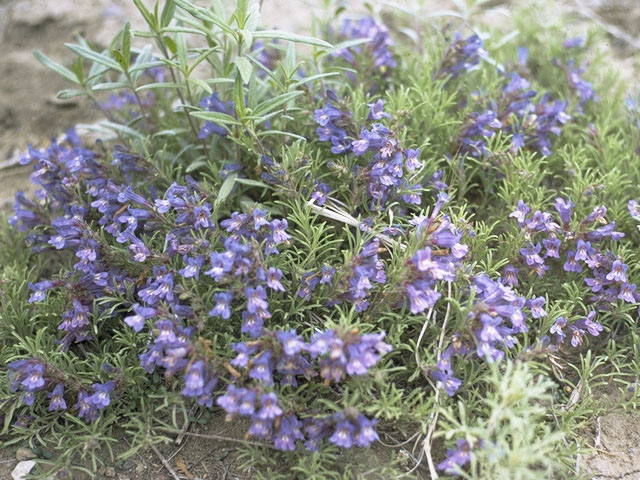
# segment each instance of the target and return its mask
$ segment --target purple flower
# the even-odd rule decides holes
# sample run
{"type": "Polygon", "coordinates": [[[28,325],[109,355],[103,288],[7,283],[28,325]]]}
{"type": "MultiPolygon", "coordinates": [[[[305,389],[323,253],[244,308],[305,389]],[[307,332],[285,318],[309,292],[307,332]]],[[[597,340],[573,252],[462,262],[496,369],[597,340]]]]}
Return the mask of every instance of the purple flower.
{"type": "Polygon", "coordinates": [[[288,356],[292,356],[296,355],[304,349],[305,345],[302,340],[297,334],[295,330],[292,329],[287,332],[283,331],[279,331],[276,335],[278,339],[282,345],[284,353],[288,356]]]}
{"type": "Polygon", "coordinates": [[[578,36],[577,37],[573,37],[566,40],[563,44],[564,48],[570,49],[571,48],[580,48],[585,45],[585,41],[584,37],[578,36]]]}
{"type": "Polygon", "coordinates": [[[99,417],[99,412],[97,408],[89,401],[90,397],[87,392],[81,390],[78,394],[77,401],[74,407],[78,412],[77,414],[78,418],[85,418],[85,420],[89,422],[94,421],[99,417]]]}
{"type": "Polygon", "coordinates": [[[230,292],[222,292],[214,294],[214,300],[216,304],[213,309],[209,311],[208,315],[213,317],[217,317],[225,319],[229,319],[231,315],[230,304],[233,299],[233,294],[230,292]]]}
{"type": "Polygon", "coordinates": [[[182,395],[189,397],[199,396],[202,395],[204,387],[204,363],[202,360],[198,360],[190,365],[185,375],[185,386],[182,391],[182,395]]]}
{"type": "Polygon", "coordinates": [[[63,396],[64,394],[64,383],[58,383],[54,388],[52,392],[47,395],[51,399],[48,411],[66,410],[67,406],[63,396]]]}
{"type": "Polygon", "coordinates": [[[626,269],[627,271],[627,265],[623,263],[619,260],[615,260],[613,263],[611,272],[606,275],[606,279],[612,281],[623,283],[627,282],[626,269]]]}
{"type": "Polygon", "coordinates": [[[558,258],[560,257],[559,253],[559,249],[561,245],[561,241],[558,238],[553,237],[546,239],[542,242],[546,250],[545,258],[558,258]]]}
{"type": "Polygon", "coordinates": [[[640,221],[640,204],[635,200],[630,200],[628,203],[628,209],[633,219],[640,221]]]}
{"type": "Polygon", "coordinates": [[[543,307],[544,307],[546,301],[544,297],[539,297],[529,301],[529,307],[531,311],[533,317],[537,319],[546,316],[547,314],[543,307]]]}
{"type": "Polygon", "coordinates": [[[355,428],[350,422],[344,420],[337,423],[333,435],[332,434],[328,441],[340,447],[347,449],[351,448],[355,442],[354,436],[355,428]]]}
{"type": "Polygon", "coordinates": [[[202,255],[194,258],[185,256],[184,259],[187,266],[180,270],[179,269],[179,273],[182,277],[187,278],[194,278],[198,279],[200,270],[204,263],[205,259],[202,255]]]}
{"type": "Polygon", "coordinates": [[[157,314],[157,310],[154,308],[141,306],[138,302],[133,307],[134,315],[128,316],[124,318],[124,322],[130,327],[134,329],[134,331],[139,332],[144,326],[146,320],[152,318],[157,314]]]}
{"type": "Polygon", "coordinates": [[[273,367],[271,359],[272,355],[270,351],[266,350],[254,357],[254,364],[249,373],[249,377],[269,385],[273,384],[272,371],[273,367]]]}
{"type": "Polygon", "coordinates": [[[42,388],[45,384],[45,380],[43,376],[45,371],[45,365],[39,363],[37,364],[30,364],[27,366],[25,378],[22,380],[21,384],[27,392],[33,392],[37,390],[42,388]]]}
{"type": "Polygon", "coordinates": [[[457,391],[462,384],[462,381],[450,374],[442,372],[438,370],[431,371],[431,376],[437,381],[442,383],[444,389],[448,396],[452,397],[457,391]]]}
{"type": "Polygon", "coordinates": [[[540,257],[539,252],[540,254],[541,247],[540,243],[536,243],[535,245],[531,244],[525,248],[520,249],[520,253],[524,256],[527,265],[532,266],[536,264],[544,264],[544,260],[540,257]]]}
{"type": "Polygon", "coordinates": [[[268,307],[268,303],[266,300],[266,293],[264,287],[260,286],[255,287],[257,288],[248,287],[245,289],[245,293],[247,300],[247,311],[251,314],[255,314],[258,312],[265,311],[268,307]]]}
{"type": "Polygon", "coordinates": [[[104,384],[99,384],[97,383],[92,385],[94,392],[91,396],[86,399],[92,406],[99,410],[100,410],[106,407],[110,404],[110,395],[115,387],[115,381],[110,381],[104,384]]]}
{"type": "Polygon", "coordinates": [[[530,207],[521,200],[519,200],[517,205],[517,209],[508,216],[511,217],[516,218],[520,226],[524,225],[527,214],[530,212],[530,207]]]}
{"type": "Polygon", "coordinates": [[[624,282],[620,287],[620,291],[617,297],[622,300],[631,303],[636,303],[635,295],[636,289],[636,284],[631,284],[624,282]]]}
{"type": "Polygon", "coordinates": [[[567,259],[564,265],[563,264],[563,269],[567,272],[572,272],[579,273],[582,271],[582,267],[575,259],[575,252],[571,249],[567,254],[567,259]]]}
{"type": "Polygon", "coordinates": [[[27,302],[31,303],[44,301],[47,291],[53,287],[54,287],[54,283],[50,281],[41,281],[34,284],[30,282],[28,284],[29,288],[34,291],[27,302]]]}
{"type": "Polygon", "coordinates": [[[563,328],[567,326],[567,321],[562,317],[558,317],[554,323],[554,325],[550,328],[550,332],[556,336],[557,343],[563,343],[565,338],[566,338],[566,334],[564,333],[563,328]]]}
{"type": "Polygon", "coordinates": [[[272,235],[273,242],[277,244],[280,243],[287,242],[291,237],[286,232],[286,228],[288,227],[288,223],[286,219],[274,219],[271,223],[271,227],[273,232],[272,235]]]}
{"type": "Polygon", "coordinates": [[[446,459],[438,465],[439,469],[444,471],[448,474],[456,474],[460,471],[462,466],[469,462],[471,458],[471,446],[465,439],[458,439],[456,449],[448,449],[447,452],[446,459]]]}
{"type": "Polygon", "coordinates": [[[391,115],[383,111],[384,103],[382,99],[378,99],[375,103],[366,105],[370,108],[369,117],[370,120],[380,120],[384,118],[391,118],[391,115]]]}
{"type": "Polygon", "coordinates": [[[565,227],[569,225],[571,217],[572,210],[575,205],[573,203],[569,197],[568,201],[561,198],[556,198],[555,205],[556,210],[558,213],[565,227]]]}
{"type": "Polygon", "coordinates": [[[276,268],[270,267],[267,272],[266,277],[267,275],[267,286],[273,290],[280,291],[285,291],[284,287],[280,281],[283,275],[281,270],[276,268]]]}
{"type": "Polygon", "coordinates": [[[304,438],[301,431],[302,424],[295,415],[292,414],[282,417],[279,423],[279,427],[277,433],[275,433],[273,438],[274,446],[276,449],[284,451],[295,451],[295,440],[304,438]]]}
{"type": "Polygon", "coordinates": [[[260,399],[261,407],[257,414],[258,418],[265,420],[273,420],[282,415],[283,411],[278,405],[278,401],[277,397],[275,393],[270,393],[266,394],[262,394],[260,399]]]}

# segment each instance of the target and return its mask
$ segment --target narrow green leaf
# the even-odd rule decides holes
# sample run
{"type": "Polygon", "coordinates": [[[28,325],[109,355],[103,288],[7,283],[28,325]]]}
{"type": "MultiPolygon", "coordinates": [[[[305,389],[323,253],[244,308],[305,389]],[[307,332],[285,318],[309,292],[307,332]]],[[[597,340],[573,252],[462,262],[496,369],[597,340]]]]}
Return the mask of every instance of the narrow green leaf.
{"type": "Polygon", "coordinates": [[[324,73],[318,74],[303,78],[303,79],[296,82],[290,86],[294,88],[321,78],[329,77],[339,75],[341,74],[338,72],[326,72],[328,73],[324,73]]]}
{"type": "Polygon", "coordinates": [[[186,167],[185,171],[186,173],[190,173],[193,171],[197,170],[198,168],[206,166],[209,163],[205,160],[199,160],[192,162],[186,167]]]}
{"type": "Polygon", "coordinates": [[[295,72],[296,68],[296,56],[295,45],[293,42],[289,42],[284,62],[284,67],[287,78],[291,78],[295,72]]]}
{"type": "Polygon", "coordinates": [[[176,6],[173,0],[166,0],[163,10],[161,14],[161,19],[160,24],[162,28],[167,27],[171,22],[173,18],[175,11],[176,6]]]}
{"type": "Polygon", "coordinates": [[[147,9],[142,0],[133,0],[135,5],[147,23],[151,28],[154,32],[158,31],[158,25],[156,20],[149,10],[147,9]]]}
{"type": "Polygon", "coordinates": [[[237,75],[235,81],[233,95],[235,106],[236,111],[238,118],[242,119],[246,116],[245,99],[242,79],[240,75],[237,75]]]}
{"type": "Polygon", "coordinates": [[[237,0],[237,8],[234,14],[239,29],[243,29],[247,19],[248,7],[248,0],[237,0]]]}
{"type": "Polygon", "coordinates": [[[187,77],[188,81],[201,88],[205,91],[210,95],[214,92],[213,91],[209,85],[203,80],[199,78],[195,77],[187,77]]]}
{"type": "Polygon", "coordinates": [[[306,142],[306,138],[297,134],[292,133],[290,132],[286,132],[278,130],[265,130],[267,131],[262,131],[257,134],[258,137],[261,137],[271,135],[275,135],[290,136],[292,137],[306,142]]]}
{"type": "Polygon", "coordinates": [[[34,55],[41,64],[47,68],[57,73],[69,81],[76,84],[80,84],[79,78],[74,72],[52,60],[48,57],[37,50],[33,52],[34,55]]]}
{"type": "Polygon", "coordinates": [[[87,94],[84,90],[72,89],[64,89],[66,90],[62,90],[57,93],[56,98],[63,100],[69,99],[80,96],[86,96],[87,94]]]}
{"type": "Polygon", "coordinates": [[[240,125],[240,123],[234,118],[227,114],[216,112],[194,111],[189,114],[194,117],[199,118],[217,123],[217,124],[240,125]]]}
{"type": "Polygon", "coordinates": [[[216,208],[226,200],[232,190],[237,177],[236,175],[229,175],[224,181],[218,193],[218,195],[214,203],[214,208],[216,208]]]}
{"type": "Polygon", "coordinates": [[[246,84],[250,81],[253,69],[253,65],[251,63],[246,57],[243,56],[236,59],[236,65],[244,83],[246,84]]]}
{"type": "Polygon", "coordinates": [[[178,84],[171,82],[164,82],[162,83],[155,83],[143,85],[139,87],[136,88],[137,93],[138,92],[151,89],[170,88],[179,88],[182,86],[178,84]]]}
{"type": "Polygon", "coordinates": [[[91,90],[95,91],[116,90],[130,87],[129,83],[125,81],[115,82],[100,83],[93,86],[91,90]]]}
{"type": "Polygon", "coordinates": [[[272,187],[262,182],[256,180],[244,178],[236,178],[235,182],[237,183],[244,184],[250,186],[260,187],[265,188],[272,188],[272,187]]]}
{"type": "Polygon", "coordinates": [[[304,43],[330,49],[334,48],[331,44],[323,40],[312,37],[294,34],[277,30],[263,30],[261,31],[255,31],[253,34],[254,38],[264,38],[277,39],[285,41],[290,41],[298,43],[304,43]]]}
{"type": "Polygon", "coordinates": [[[123,29],[122,46],[122,54],[126,63],[123,67],[124,71],[128,71],[130,65],[131,53],[131,38],[130,25],[127,21],[123,29]]]}
{"type": "Polygon", "coordinates": [[[261,116],[271,112],[273,110],[302,94],[302,91],[294,91],[292,92],[288,92],[267,100],[258,105],[253,113],[257,116],[261,116]]]}
{"type": "Polygon", "coordinates": [[[86,47],[80,46],[81,45],[69,44],[68,43],[64,45],[78,55],[82,57],[110,68],[121,72],[123,71],[119,64],[111,58],[103,54],[94,51],[86,47]]]}

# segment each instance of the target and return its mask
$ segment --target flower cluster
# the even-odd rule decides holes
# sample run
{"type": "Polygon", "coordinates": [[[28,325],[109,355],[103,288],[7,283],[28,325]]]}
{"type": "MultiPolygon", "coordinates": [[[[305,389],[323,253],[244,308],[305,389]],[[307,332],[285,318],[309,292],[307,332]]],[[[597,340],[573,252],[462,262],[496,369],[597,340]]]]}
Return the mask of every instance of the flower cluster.
{"type": "Polygon", "coordinates": [[[567,104],[560,101],[551,101],[547,93],[536,103],[531,100],[536,96],[536,92],[529,89],[530,83],[515,72],[507,76],[507,81],[499,98],[489,102],[489,108],[480,112],[474,112],[460,134],[459,145],[459,154],[464,155],[470,155],[474,157],[481,157],[487,153],[487,140],[500,130],[512,135],[512,144],[511,151],[515,153],[524,147],[532,147],[544,155],[551,155],[551,135],[559,136],[563,125],[571,118],[566,112],[567,104]]]}
{"type": "Polygon", "coordinates": [[[469,71],[481,61],[479,60],[488,57],[488,52],[483,48],[481,39],[475,34],[464,39],[456,32],[453,39],[444,52],[440,67],[435,73],[434,78],[456,78],[464,71],[469,71]]]}
{"type": "MultiPolygon", "coordinates": [[[[353,173],[354,181],[365,186],[371,205],[384,205],[398,196],[406,203],[419,205],[421,201],[421,185],[412,185],[407,178],[424,164],[419,159],[420,151],[415,149],[404,149],[399,143],[394,132],[378,121],[391,115],[384,112],[384,104],[381,99],[369,105],[369,118],[372,122],[367,127],[360,130],[359,137],[355,137],[356,128],[351,123],[352,114],[333,106],[338,100],[332,92],[328,92],[329,98],[334,98],[334,103],[330,101],[323,108],[315,110],[315,119],[318,124],[317,133],[320,141],[330,141],[332,145],[331,151],[335,154],[352,153],[356,156],[372,155],[368,164],[363,167],[357,166],[353,173]]],[[[325,184],[318,184],[313,194],[324,203],[328,188],[325,184]]]]}
{"type": "Polygon", "coordinates": [[[476,355],[488,362],[495,362],[504,358],[504,350],[513,348],[516,344],[516,335],[527,332],[525,307],[529,307],[535,319],[547,315],[542,307],[545,301],[542,297],[529,302],[523,297],[519,296],[511,287],[499,281],[492,280],[484,273],[472,278],[470,289],[473,293],[465,331],[457,332],[439,360],[435,370],[431,374],[434,379],[440,382],[448,395],[453,396],[461,385],[461,381],[453,375],[452,361],[454,356],[465,356],[475,351],[476,355]]]}
{"type": "Polygon", "coordinates": [[[433,307],[441,295],[436,289],[437,282],[442,281],[453,282],[456,277],[456,272],[461,260],[467,253],[468,247],[460,242],[462,234],[455,229],[448,216],[444,215],[438,217],[438,213],[449,197],[442,191],[430,216],[419,216],[410,221],[416,227],[416,234],[428,245],[417,251],[406,264],[406,279],[404,289],[412,314],[418,314],[429,308],[433,307]]]}
{"type": "Polygon", "coordinates": [[[564,343],[565,339],[567,338],[567,334],[564,329],[568,330],[571,346],[576,347],[582,345],[584,336],[586,332],[593,336],[598,336],[603,329],[601,325],[593,320],[596,314],[596,311],[591,311],[586,317],[570,322],[561,316],[557,318],[550,330],[550,333],[555,336],[556,344],[560,345],[564,343]]]}
{"type": "Polygon", "coordinates": [[[340,382],[348,375],[365,375],[391,347],[383,341],[385,333],[359,335],[356,330],[345,332],[330,330],[316,333],[307,344],[294,330],[273,332],[266,331],[262,337],[254,341],[234,344],[233,348],[237,355],[230,363],[235,367],[248,373],[235,375],[225,393],[217,398],[216,402],[227,414],[228,420],[238,415],[250,417],[251,421],[248,434],[254,437],[271,441],[275,448],[282,450],[295,450],[295,440],[306,440],[305,447],[315,451],[323,439],[328,438],[330,442],[344,448],[355,446],[366,447],[378,438],[374,429],[375,421],[368,418],[349,408],[329,416],[308,414],[302,422],[294,411],[287,411],[282,407],[277,394],[273,390],[275,376],[280,385],[298,386],[296,377],[303,377],[308,380],[319,374],[327,383],[331,381],[340,382]],[[246,386],[237,386],[243,382],[246,386]]]}
{"type": "Polygon", "coordinates": [[[372,63],[375,69],[383,73],[389,68],[395,68],[397,64],[391,51],[393,44],[387,27],[370,17],[366,17],[358,20],[347,19],[343,23],[340,34],[343,39],[368,39],[369,41],[363,44],[344,48],[332,52],[332,56],[341,58],[345,60],[355,67],[362,68],[357,61],[361,59],[372,63]]]}
{"type": "MultiPolygon", "coordinates": [[[[224,102],[219,98],[218,94],[214,92],[211,96],[203,98],[199,105],[207,111],[226,114],[231,116],[235,116],[235,105],[233,101],[224,102]]],[[[199,138],[206,138],[214,134],[221,136],[225,136],[229,133],[226,128],[212,121],[206,121],[204,125],[200,130],[199,134],[199,138]]]]}
{"type": "Polygon", "coordinates": [[[49,412],[68,410],[67,403],[65,399],[65,387],[69,385],[76,394],[76,402],[73,408],[77,411],[77,416],[88,421],[93,421],[97,419],[100,411],[108,406],[111,402],[111,395],[116,386],[116,381],[110,381],[103,384],[99,383],[93,383],[91,394],[73,379],[35,357],[11,362],[8,366],[11,383],[11,391],[23,390],[22,401],[27,406],[33,405],[36,392],[43,391],[53,386],[47,396],[49,400],[49,412]]]}
{"type": "MultiPolygon", "coordinates": [[[[599,246],[606,238],[616,241],[624,237],[624,233],[615,230],[616,221],[608,222],[604,219],[607,211],[606,206],[598,206],[581,222],[572,222],[573,201],[560,198],[556,198],[555,207],[560,223],[556,223],[552,213],[537,211],[531,213],[530,207],[520,200],[517,209],[509,215],[517,220],[527,242],[526,246],[520,249],[521,263],[542,277],[550,267],[547,263],[551,259],[564,259],[563,268],[564,272],[581,273],[586,266],[590,274],[584,280],[594,294],[590,300],[600,309],[607,309],[618,300],[630,303],[640,303],[640,295],[636,291],[636,284],[628,282],[626,273],[628,266],[610,250],[602,250],[599,246]]],[[[512,286],[517,282],[517,267],[510,265],[512,286]]]]}
{"type": "MultiPolygon", "coordinates": [[[[375,283],[382,284],[386,283],[386,275],[384,263],[378,256],[378,251],[380,247],[379,239],[375,238],[363,246],[360,252],[352,258],[350,262],[343,267],[340,282],[333,287],[337,293],[329,303],[334,306],[346,301],[355,305],[356,311],[361,312],[368,308],[369,303],[366,299],[375,283]]],[[[310,271],[302,274],[301,285],[298,295],[306,300],[310,300],[312,292],[320,285],[333,286],[333,278],[337,269],[325,265],[320,271],[310,271]]]]}

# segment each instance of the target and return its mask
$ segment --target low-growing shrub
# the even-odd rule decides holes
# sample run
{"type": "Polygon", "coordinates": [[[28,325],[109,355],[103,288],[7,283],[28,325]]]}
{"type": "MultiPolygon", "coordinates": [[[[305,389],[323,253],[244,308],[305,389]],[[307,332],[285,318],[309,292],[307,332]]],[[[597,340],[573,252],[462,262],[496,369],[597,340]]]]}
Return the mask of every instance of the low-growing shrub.
{"type": "Polygon", "coordinates": [[[121,434],[131,443],[120,459],[179,434],[188,412],[218,410],[245,428],[243,460],[257,478],[368,478],[344,451],[379,443],[394,449],[384,475],[480,478],[575,478],[580,431],[597,405],[590,393],[608,371],[622,383],[636,379],[637,264],[638,168],[637,113],[598,52],[599,32],[573,39],[558,25],[530,21],[536,10],[514,15],[518,35],[484,27],[468,32],[474,16],[433,29],[405,11],[355,18],[331,18],[315,38],[260,28],[258,7],[243,0],[231,7],[215,1],[205,8],[185,0],[168,0],[153,11],[135,1],[149,28],[139,33],[125,26],[105,52],[82,40],[68,47],[79,56],[69,69],[36,52],[41,62],[76,85],[59,98],[82,96],[105,113],[94,143],[72,129],[45,149],[28,148],[20,163],[33,166],[31,180],[39,186],[36,199],[17,194],[15,211],[2,231],[0,295],[3,433],[10,444],[26,441],[57,454],[40,464],[43,474],[89,471],[114,460],[104,453],[121,434]],[[577,388],[584,395],[577,401],[568,394],[577,388]]]}

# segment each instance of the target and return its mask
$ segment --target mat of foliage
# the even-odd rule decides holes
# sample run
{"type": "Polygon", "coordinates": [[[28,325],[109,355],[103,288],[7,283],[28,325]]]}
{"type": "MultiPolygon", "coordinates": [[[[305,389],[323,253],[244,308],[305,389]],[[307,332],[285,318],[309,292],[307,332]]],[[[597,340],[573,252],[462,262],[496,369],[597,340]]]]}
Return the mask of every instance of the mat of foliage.
{"type": "Polygon", "coordinates": [[[89,473],[114,460],[111,446],[123,431],[131,447],[120,458],[187,433],[190,420],[214,410],[246,428],[246,435],[233,439],[256,478],[367,478],[359,464],[343,460],[345,449],[362,449],[378,442],[397,453],[384,475],[479,478],[578,478],[578,456],[590,450],[584,427],[602,408],[590,394],[605,378],[619,383],[618,407],[634,408],[638,368],[638,261],[640,108],[599,51],[600,32],[570,37],[561,23],[546,22],[542,6],[515,14],[518,29],[504,33],[473,24],[474,9],[442,13],[440,25],[405,9],[353,18],[340,8],[317,25],[315,38],[260,28],[258,7],[244,0],[230,7],[214,0],[206,9],[184,0],[169,0],[150,10],[135,0],[149,30],[136,32],[125,26],[107,51],[96,51],[84,40],[66,46],[79,56],[68,68],[36,52],[41,63],[71,82],[58,98],[86,97],[87,108],[99,108],[107,119],[93,128],[99,140],[91,143],[72,129],[44,150],[29,148],[20,161],[33,166],[32,180],[39,188],[36,199],[17,194],[14,214],[3,224],[0,275],[0,410],[5,444],[26,442],[46,454],[37,462],[40,474],[72,478],[78,468],[89,473]]]}

